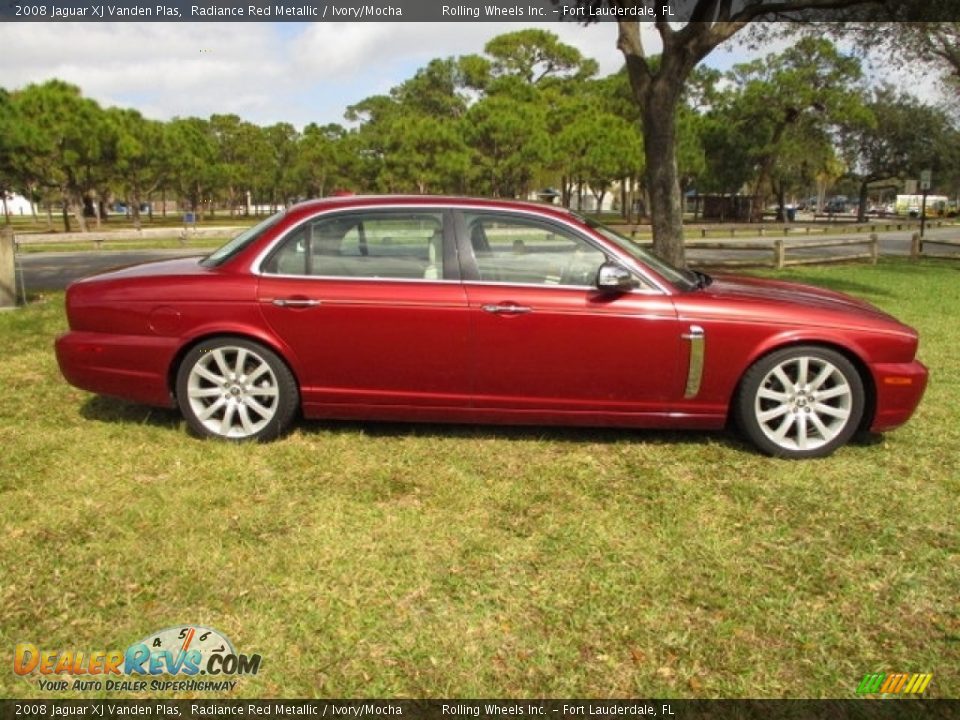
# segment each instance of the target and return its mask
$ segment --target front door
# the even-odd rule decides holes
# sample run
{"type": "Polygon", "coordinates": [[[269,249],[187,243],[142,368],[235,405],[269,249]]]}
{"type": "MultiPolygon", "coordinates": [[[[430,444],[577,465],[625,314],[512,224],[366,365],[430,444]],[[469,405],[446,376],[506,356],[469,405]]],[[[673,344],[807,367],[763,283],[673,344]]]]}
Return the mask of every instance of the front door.
{"type": "Polygon", "coordinates": [[[596,274],[608,255],[567,225],[523,214],[476,211],[462,213],[460,250],[474,265],[464,269],[466,294],[474,333],[473,366],[476,407],[496,415],[496,409],[516,408],[519,421],[528,410],[531,419],[548,416],[576,421],[579,413],[591,413],[608,422],[629,421],[620,414],[662,414],[683,395],[677,365],[683,345],[674,307],[668,295],[648,285],[627,293],[613,294],[596,290],[596,274]]]}

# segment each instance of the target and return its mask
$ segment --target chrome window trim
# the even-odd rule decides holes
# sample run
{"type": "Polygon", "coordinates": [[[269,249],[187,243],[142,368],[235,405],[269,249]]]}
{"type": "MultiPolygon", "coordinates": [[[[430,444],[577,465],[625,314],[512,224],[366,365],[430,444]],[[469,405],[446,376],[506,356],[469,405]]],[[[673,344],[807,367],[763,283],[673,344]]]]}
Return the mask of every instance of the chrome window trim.
{"type": "MultiPolygon", "coordinates": [[[[639,288],[630,292],[651,295],[667,295],[671,294],[661,283],[650,276],[646,269],[639,265],[633,257],[624,257],[618,247],[611,248],[597,241],[592,235],[585,234],[582,227],[567,220],[549,215],[541,214],[527,208],[507,208],[480,206],[471,203],[457,204],[455,208],[461,211],[471,209],[492,214],[514,214],[532,218],[549,223],[555,223],[566,227],[585,242],[606,255],[615,257],[625,268],[651,287],[652,291],[644,291],[639,288]]],[[[482,281],[468,281],[483,284],[514,286],[547,287],[559,287],[540,283],[525,284],[482,281]]],[[[565,287],[589,288],[598,289],[594,286],[586,286],[578,285],[565,287]]]]}
{"type": "Polygon", "coordinates": [[[267,273],[262,271],[262,263],[278,244],[284,241],[289,234],[300,228],[303,224],[314,221],[326,215],[345,214],[367,211],[428,210],[436,212],[472,210],[494,214],[513,214],[542,221],[551,222],[564,226],[599,251],[615,258],[629,270],[650,286],[649,290],[638,288],[624,294],[659,295],[673,294],[659,281],[654,278],[632,257],[622,255],[618,247],[613,249],[597,242],[595,238],[584,233],[581,227],[564,219],[539,213],[529,208],[493,207],[467,202],[443,205],[427,203],[419,204],[390,204],[333,208],[321,210],[289,228],[271,241],[269,245],[254,258],[249,267],[251,274],[261,277],[293,278],[350,281],[420,283],[446,283],[492,285],[504,287],[569,288],[589,290],[592,286],[549,285],[538,283],[523,284],[519,283],[469,281],[462,279],[388,278],[311,275],[294,275],[267,273]]]}

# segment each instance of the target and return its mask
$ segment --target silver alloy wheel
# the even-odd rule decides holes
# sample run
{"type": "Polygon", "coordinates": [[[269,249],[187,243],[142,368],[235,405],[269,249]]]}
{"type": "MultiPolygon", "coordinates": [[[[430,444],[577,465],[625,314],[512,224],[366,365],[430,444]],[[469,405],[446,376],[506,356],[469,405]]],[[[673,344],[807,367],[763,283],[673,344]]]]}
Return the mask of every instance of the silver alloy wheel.
{"type": "Polygon", "coordinates": [[[253,350],[241,346],[223,345],[202,354],[190,369],[187,381],[187,391],[189,406],[199,422],[212,434],[224,437],[241,439],[253,436],[264,428],[276,415],[279,407],[279,385],[276,375],[266,360],[253,350]]]}
{"type": "Polygon", "coordinates": [[[853,406],[853,390],[847,378],[839,368],[826,359],[807,355],[799,355],[785,360],[774,366],[763,378],[756,393],[754,404],[755,417],[763,434],[779,447],[788,450],[813,451],[835,439],[849,424],[853,406]]]}

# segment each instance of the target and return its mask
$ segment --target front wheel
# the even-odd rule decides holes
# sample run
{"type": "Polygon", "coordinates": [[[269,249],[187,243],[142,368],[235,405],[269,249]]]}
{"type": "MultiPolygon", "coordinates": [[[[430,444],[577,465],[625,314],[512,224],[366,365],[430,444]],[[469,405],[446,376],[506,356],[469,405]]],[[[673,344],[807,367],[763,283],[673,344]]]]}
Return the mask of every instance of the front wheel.
{"type": "Polygon", "coordinates": [[[288,367],[274,352],[256,343],[239,338],[214,338],[200,343],[187,353],[178,370],[176,388],[178,404],[190,428],[199,435],[234,440],[251,440],[264,441],[276,438],[290,426],[299,404],[299,395],[296,381],[288,367]]]}
{"type": "Polygon", "coordinates": [[[778,351],[758,360],[744,375],[736,401],[735,416],[742,431],[761,451],[774,456],[799,459],[827,456],[848,441],[858,429],[864,411],[865,397],[862,379],[850,361],[838,352],[814,346],[799,346],[778,351]]]}

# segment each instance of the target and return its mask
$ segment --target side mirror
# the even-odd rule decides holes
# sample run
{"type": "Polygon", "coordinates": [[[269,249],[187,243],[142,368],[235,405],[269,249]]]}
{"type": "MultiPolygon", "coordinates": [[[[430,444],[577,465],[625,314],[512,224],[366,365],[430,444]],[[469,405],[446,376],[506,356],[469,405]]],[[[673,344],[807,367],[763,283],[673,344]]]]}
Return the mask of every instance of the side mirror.
{"type": "Polygon", "coordinates": [[[618,264],[608,261],[601,266],[598,272],[596,283],[598,289],[605,292],[627,292],[637,287],[638,283],[632,274],[625,268],[618,264]]]}

